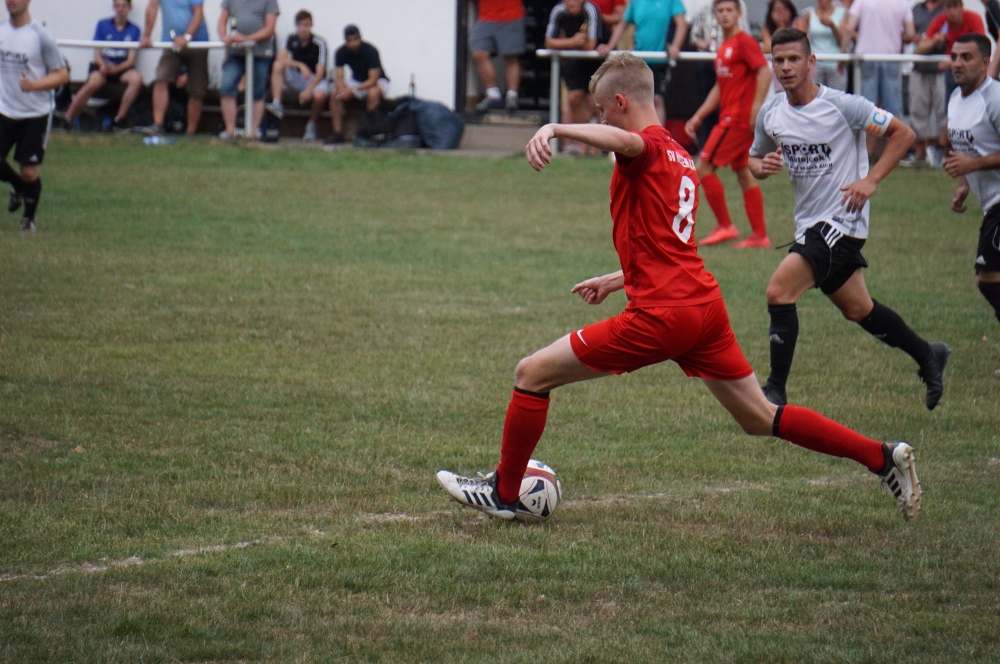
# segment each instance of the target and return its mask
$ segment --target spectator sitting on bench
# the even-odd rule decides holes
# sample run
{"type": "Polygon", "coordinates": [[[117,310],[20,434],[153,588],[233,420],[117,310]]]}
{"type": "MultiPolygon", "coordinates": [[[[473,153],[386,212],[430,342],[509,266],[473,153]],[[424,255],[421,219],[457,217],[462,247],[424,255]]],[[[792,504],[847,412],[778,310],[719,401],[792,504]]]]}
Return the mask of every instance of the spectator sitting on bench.
{"type": "Polygon", "coordinates": [[[313,19],[310,11],[300,10],[295,17],[296,32],[288,37],[285,48],[280,51],[272,69],[271,81],[273,101],[267,105],[267,110],[280,119],[284,114],[282,94],[285,87],[298,94],[299,103],[304,106],[311,104],[311,113],[303,138],[308,141],[316,139],[317,122],[326,104],[329,91],[329,82],[326,76],[328,51],[327,42],[321,37],[312,33],[313,19]]]}
{"type": "MultiPolygon", "coordinates": [[[[125,88],[111,128],[124,131],[128,130],[127,115],[142,89],[143,81],[141,74],[135,67],[138,52],[134,49],[107,48],[94,50],[94,63],[91,63],[87,80],[77,93],[63,117],[71,127],[78,118],[88,101],[108,83],[121,83],[125,88]]],[[[94,37],[94,41],[123,42],[138,42],[141,37],[141,29],[136,25],[128,20],[132,6],[130,0],[114,0],[114,16],[98,22],[94,37]]]]}
{"type": "Polygon", "coordinates": [[[364,101],[366,111],[371,112],[379,107],[384,96],[388,89],[389,81],[381,65],[380,56],[376,47],[362,40],[359,28],[354,25],[349,25],[344,28],[345,44],[338,48],[334,56],[335,74],[335,83],[330,99],[330,107],[333,131],[326,143],[333,144],[345,142],[342,132],[343,114],[345,102],[355,99],[364,101]],[[344,66],[350,66],[352,74],[352,84],[346,83],[344,66]]]}

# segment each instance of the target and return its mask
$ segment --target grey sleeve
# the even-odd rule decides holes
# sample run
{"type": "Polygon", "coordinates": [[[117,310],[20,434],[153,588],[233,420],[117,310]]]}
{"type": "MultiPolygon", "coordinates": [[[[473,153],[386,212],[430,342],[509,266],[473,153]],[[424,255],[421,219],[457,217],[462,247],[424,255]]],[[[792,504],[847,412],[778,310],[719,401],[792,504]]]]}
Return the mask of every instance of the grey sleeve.
{"type": "Polygon", "coordinates": [[[230,4],[230,0],[222,0],[221,5],[221,9],[226,11],[232,13],[230,4]]]}
{"type": "Polygon", "coordinates": [[[279,6],[277,0],[268,0],[265,9],[265,14],[270,14],[279,15],[280,11],[279,6]]]}
{"type": "Polygon", "coordinates": [[[750,157],[762,158],[768,154],[777,150],[777,146],[772,137],[768,135],[765,129],[766,116],[774,106],[774,101],[777,97],[776,95],[772,100],[765,104],[758,114],[755,129],[755,137],[750,152],[750,157]]]}
{"type": "Polygon", "coordinates": [[[61,69],[67,66],[64,59],[59,51],[56,41],[52,36],[47,29],[37,24],[32,24],[38,35],[40,44],[41,53],[47,69],[50,73],[56,70],[61,69]]]}
{"type": "Polygon", "coordinates": [[[1000,136],[1000,86],[995,81],[982,90],[986,105],[986,114],[995,132],[1000,136]]]}
{"type": "Polygon", "coordinates": [[[861,96],[827,89],[829,90],[827,99],[841,112],[852,132],[866,131],[870,119],[877,108],[873,103],[861,96]]]}

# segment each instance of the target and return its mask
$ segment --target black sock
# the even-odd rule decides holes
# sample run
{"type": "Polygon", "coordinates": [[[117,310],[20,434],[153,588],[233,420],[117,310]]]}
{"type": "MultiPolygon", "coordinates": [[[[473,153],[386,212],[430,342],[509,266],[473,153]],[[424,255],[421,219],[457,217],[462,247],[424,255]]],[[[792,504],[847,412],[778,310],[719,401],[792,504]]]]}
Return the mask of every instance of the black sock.
{"type": "Polygon", "coordinates": [[[521,388],[515,387],[513,391],[530,396],[536,397],[542,399],[548,399],[550,396],[550,392],[534,392],[526,390],[521,388]]]}
{"type": "Polygon", "coordinates": [[[873,299],[874,306],[870,314],[858,323],[862,328],[891,347],[899,348],[908,354],[921,366],[931,359],[931,351],[928,343],[911,329],[902,319],[899,315],[890,308],[873,299]]]}
{"type": "Polygon", "coordinates": [[[41,180],[39,179],[33,182],[25,182],[22,193],[24,204],[24,216],[34,220],[36,210],[39,200],[42,187],[41,180]]]}
{"type": "Polygon", "coordinates": [[[6,160],[0,160],[0,181],[7,182],[11,184],[16,192],[20,193],[23,189],[25,184],[23,180],[17,172],[16,173],[6,160]]]}
{"type": "Polygon", "coordinates": [[[993,283],[979,282],[978,287],[984,297],[990,304],[993,308],[998,321],[1000,321],[1000,283],[993,283]]]}
{"type": "Polygon", "coordinates": [[[795,350],[799,328],[796,304],[787,305],[768,305],[768,311],[771,320],[769,331],[771,372],[766,384],[784,393],[795,350]]]}

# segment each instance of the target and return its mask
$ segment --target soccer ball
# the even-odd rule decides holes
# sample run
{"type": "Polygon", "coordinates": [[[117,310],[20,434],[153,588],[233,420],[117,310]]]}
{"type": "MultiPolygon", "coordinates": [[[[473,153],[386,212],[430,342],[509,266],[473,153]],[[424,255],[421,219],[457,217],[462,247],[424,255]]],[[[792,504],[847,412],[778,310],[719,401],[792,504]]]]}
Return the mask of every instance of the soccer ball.
{"type": "Polygon", "coordinates": [[[558,504],[561,496],[561,483],[552,468],[542,462],[532,459],[529,463],[522,480],[520,490],[519,501],[515,513],[515,519],[528,523],[541,523],[551,516],[558,504]]]}

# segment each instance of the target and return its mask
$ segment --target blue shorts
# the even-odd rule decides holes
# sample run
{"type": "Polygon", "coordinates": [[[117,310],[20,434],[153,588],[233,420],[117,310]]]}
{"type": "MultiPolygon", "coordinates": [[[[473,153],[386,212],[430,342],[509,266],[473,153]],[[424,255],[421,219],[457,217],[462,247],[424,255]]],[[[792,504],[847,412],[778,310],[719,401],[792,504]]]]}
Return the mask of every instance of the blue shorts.
{"type": "MultiPolygon", "coordinates": [[[[241,55],[237,56],[227,55],[222,70],[222,77],[220,85],[220,96],[236,96],[238,92],[238,85],[245,72],[245,57],[241,55]]],[[[253,86],[253,99],[259,101],[264,99],[269,80],[271,59],[262,57],[254,57],[253,86]]]]}
{"type": "Polygon", "coordinates": [[[861,70],[862,74],[861,90],[862,96],[877,106],[898,118],[902,118],[903,114],[902,93],[902,83],[899,62],[862,62],[861,70]]]}

